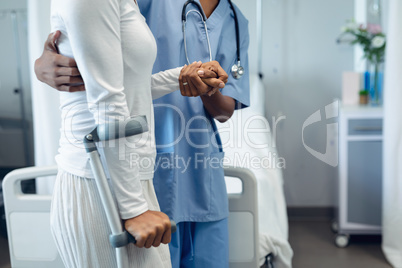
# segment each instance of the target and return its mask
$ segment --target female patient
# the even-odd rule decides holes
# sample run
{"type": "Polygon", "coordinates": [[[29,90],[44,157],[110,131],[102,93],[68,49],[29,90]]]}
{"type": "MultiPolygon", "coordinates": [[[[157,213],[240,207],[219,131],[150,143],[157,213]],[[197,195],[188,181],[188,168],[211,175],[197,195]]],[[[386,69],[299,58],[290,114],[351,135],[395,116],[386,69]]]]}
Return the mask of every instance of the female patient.
{"type": "MultiPolygon", "coordinates": [[[[82,143],[83,137],[98,125],[117,120],[123,120],[135,115],[146,115],[149,126],[149,132],[130,138],[117,140],[115,146],[103,146],[102,156],[107,163],[109,175],[112,179],[111,184],[118,206],[118,210],[126,228],[137,240],[136,247],[130,244],[129,249],[130,266],[135,267],[171,267],[168,249],[165,244],[170,241],[170,223],[168,217],[160,212],[152,183],[155,154],[154,126],[152,98],[160,97],[179,88],[178,79],[181,71],[187,75],[196,73],[202,63],[194,63],[186,67],[173,69],[150,76],[156,55],[156,43],[134,0],[53,0],[51,17],[52,31],[60,30],[62,34],[58,44],[60,54],[75,58],[86,87],[86,92],[66,93],[60,92],[62,123],[59,154],[56,158],[59,168],[52,204],[51,217],[52,231],[61,256],[66,267],[116,267],[116,262],[114,252],[108,242],[109,229],[85,151],[82,143]]],[[[218,79],[208,81],[212,87],[218,88],[222,81],[218,79]]],[[[199,84],[202,80],[197,76],[192,75],[186,78],[199,84]]]]}

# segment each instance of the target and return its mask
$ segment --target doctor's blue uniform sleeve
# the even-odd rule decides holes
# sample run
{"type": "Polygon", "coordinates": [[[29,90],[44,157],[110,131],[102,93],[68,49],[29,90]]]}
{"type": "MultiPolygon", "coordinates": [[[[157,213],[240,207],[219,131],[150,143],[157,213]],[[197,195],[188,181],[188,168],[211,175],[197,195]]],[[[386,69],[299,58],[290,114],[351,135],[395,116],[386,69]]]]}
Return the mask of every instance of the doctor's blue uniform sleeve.
{"type": "MultiPolygon", "coordinates": [[[[221,91],[223,95],[231,97],[236,101],[235,109],[240,109],[245,108],[250,106],[250,78],[248,53],[249,43],[249,37],[248,24],[247,20],[239,20],[240,36],[240,58],[241,64],[245,71],[244,75],[239,79],[235,79],[231,73],[231,68],[233,64],[237,64],[237,58],[234,58],[233,63],[227,71],[229,77],[228,81],[226,85],[221,91]]],[[[234,46],[232,39],[235,40],[237,36],[233,36],[231,41],[234,46]]],[[[222,46],[218,49],[223,50],[226,48],[222,46]]],[[[239,11],[236,12],[240,13],[239,11]]]]}

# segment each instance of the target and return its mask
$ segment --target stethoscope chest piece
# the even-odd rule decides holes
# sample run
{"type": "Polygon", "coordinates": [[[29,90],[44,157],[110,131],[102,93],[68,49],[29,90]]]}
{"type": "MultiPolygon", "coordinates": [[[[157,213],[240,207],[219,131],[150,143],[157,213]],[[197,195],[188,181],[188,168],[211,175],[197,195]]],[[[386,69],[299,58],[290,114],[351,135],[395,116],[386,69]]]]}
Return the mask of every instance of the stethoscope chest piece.
{"type": "Polygon", "coordinates": [[[239,64],[234,64],[231,69],[231,73],[232,75],[235,79],[239,79],[243,76],[244,72],[244,68],[239,64]]]}

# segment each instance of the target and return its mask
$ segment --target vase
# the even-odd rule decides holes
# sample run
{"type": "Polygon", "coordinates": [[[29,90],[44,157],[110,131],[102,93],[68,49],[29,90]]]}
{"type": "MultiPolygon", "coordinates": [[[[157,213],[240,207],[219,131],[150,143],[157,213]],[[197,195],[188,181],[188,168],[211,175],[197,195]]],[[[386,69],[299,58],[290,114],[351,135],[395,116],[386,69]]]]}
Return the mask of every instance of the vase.
{"type": "Polygon", "coordinates": [[[370,85],[370,104],[374,106],[378,106],[382,105],[383,85],[383,63],[372,63],[370,67],[371,78],[370,85]]]}

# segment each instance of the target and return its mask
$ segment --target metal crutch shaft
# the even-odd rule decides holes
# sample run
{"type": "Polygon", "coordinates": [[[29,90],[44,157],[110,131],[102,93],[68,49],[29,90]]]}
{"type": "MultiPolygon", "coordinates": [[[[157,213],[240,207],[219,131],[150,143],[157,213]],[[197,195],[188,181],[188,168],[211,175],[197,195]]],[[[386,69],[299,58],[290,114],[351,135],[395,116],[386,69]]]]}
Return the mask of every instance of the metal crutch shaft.
{"type": "MultiPolygon", "coordinates": [[[[95,150],[91,152],[90,151],[89,155],[92,171],[93,171],[97,187],[107,218],[112,233],[111,236],[124,236],[125,231],[123,229],[117,209],[110,189],[108,185],[107,179],[103,170],[99,155],[97,150],[95,150]]],[[[121,268],[125,267],[129,267],[128,258],[127,247],[123,246],[115,247],[117,260],[117,267],[121,268]]]]}
{"type": "MultiPolygon", "coordinates": [[[[148,130],[147,120],[145,116],[138,116],[125,122],[121,122],[117,121],[113,123],[99,126],[92,131],[92,132],[85,136],[84,141],[87,153],[89,154],[90,162],[100,196],[112,233],[109,238],[112,247],[116,248],[117,261],[117,265],[119,268],[128,267],[128,255],[126,246],[127,244],[136,242],[133,236],[123,229],[115,201],[109,187],[103,166],[97,149],[96,142],[102,141],[106,141],[140,134],[148,130]]],[[[176,225],[173,220],[171,223],[172,233],[176,232],[176,225]]]]}

